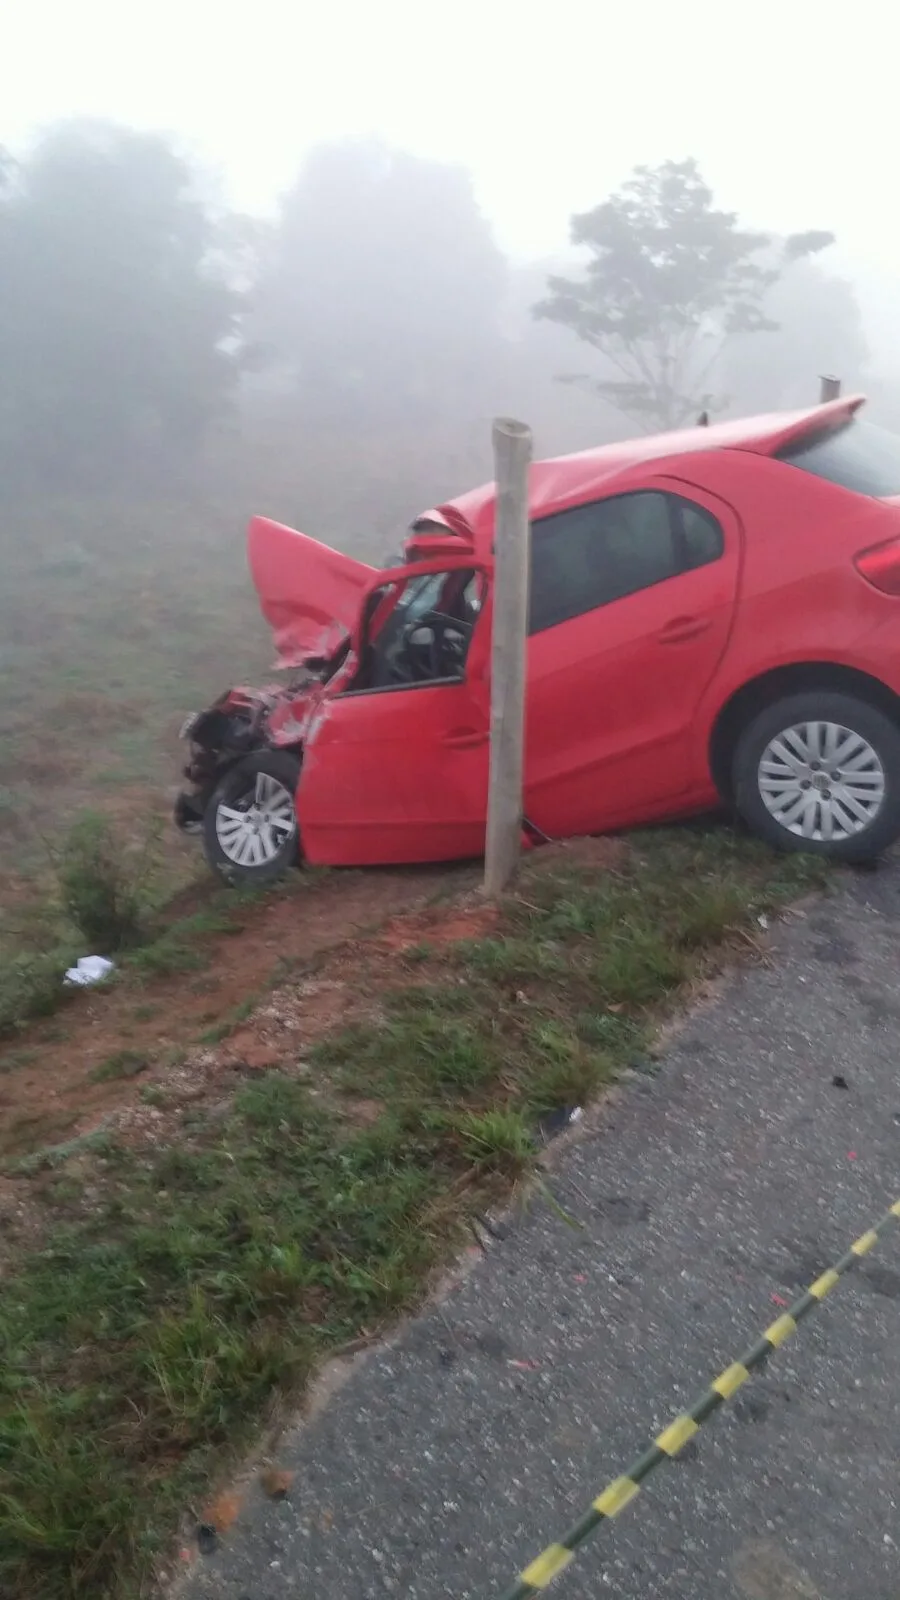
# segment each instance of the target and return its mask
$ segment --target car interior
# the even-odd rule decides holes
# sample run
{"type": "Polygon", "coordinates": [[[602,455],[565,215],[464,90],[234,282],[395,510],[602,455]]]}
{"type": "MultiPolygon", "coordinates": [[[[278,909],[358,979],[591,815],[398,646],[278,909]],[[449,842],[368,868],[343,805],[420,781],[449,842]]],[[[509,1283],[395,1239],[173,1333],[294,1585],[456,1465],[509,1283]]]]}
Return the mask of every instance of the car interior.
{"type": "Polygon", "coordinates": [[[432,574],[407,580],[399,599],[375,638],[368,640],[361,670],[354,683],[353,689],[386,689],[462,679],[474,626],[484,600],[484,579],[482,573],[466,570],[432,574]]]}

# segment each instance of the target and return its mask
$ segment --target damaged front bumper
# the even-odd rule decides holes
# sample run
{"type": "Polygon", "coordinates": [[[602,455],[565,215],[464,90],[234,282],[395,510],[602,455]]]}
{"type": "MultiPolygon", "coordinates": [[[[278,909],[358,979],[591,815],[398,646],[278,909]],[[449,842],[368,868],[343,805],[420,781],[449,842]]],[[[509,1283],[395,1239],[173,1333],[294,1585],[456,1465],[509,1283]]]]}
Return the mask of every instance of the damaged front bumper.
{"type": "Polygon", "coordinates": [[[239,739],[237,749],[223,748],[228,733],[228,722],[221,712],[227,697],[223,697],[209,710],[194,713],[185,718],[179,733],[180,739],[188,744],[189,755],[181,774],[185,782],[174,802],[174,823],[180,831],[195,834],[201,830],[204,814],[212,794],[223,773],[246,749],[245,739],[239,739]]]}
{"type": "Polygon", "coordinates": [[[315,707],[321,702],[325,682],[346,658],[345,648],[335,660],[318,663],[315,673],[308,666],[287,685],[272,684],[263,688],[235,687],[225,692],[210,708],[187,716],[180,729],[180,739],[189,745],[189,758],[181,771],[185,782],[174,803],[174,821],[179,830],[189,833],[199,833],[209,803],[221,779],[237,763],[259,748],[299,750],[315,707]]]}
{"type": "Polygon", "coordinates": [[[173,816],[176,827],[181,831],[188,834],[197,834],[202,830],[203,813],[204,809],[201,796],[197,792],[187,791],[180,791],[176,798],[173,810],[173,816]]]}
{"type": "MultiPolygon", "coordinates": [[[[190,759],[182,770],[182,776],[186,781],[176,798],[174,805],[174,821],[179,830],[194,835],[201,830],[205,810],[222,773],[223,765],[218,753],[193,745],[190,759]]],[[[187,731],[183,736],[189,738],[191,728],[200,718],[195,716],[184,724],[187,731]]]]}

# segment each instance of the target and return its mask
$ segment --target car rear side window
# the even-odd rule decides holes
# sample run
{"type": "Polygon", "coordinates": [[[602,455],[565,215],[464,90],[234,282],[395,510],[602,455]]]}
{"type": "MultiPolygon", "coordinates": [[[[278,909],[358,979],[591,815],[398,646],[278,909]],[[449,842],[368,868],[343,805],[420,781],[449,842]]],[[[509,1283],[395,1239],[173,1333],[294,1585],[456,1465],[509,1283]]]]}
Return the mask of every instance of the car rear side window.
{"type": "Polygon", "coordinates": [[[873,424],[854,418],[850,421],[778,452],[777,459],[854,492],[877,498],[900,496],[900,436],[873,424]]]}
{"type": "Polygon", "coordinates": [[[657,491],[638,491],[581,506],[532,523],[531,589],[529,633],[540,632],[718,558],[724,549],[721,528],[707,513],[691,503],[657,491]]]}
{"type": "Polygon", "coordinates": [[[682,540],[684,565],[689,571],[704,566],[720,558],[724,550],[724,541],[721,527],[714,517],[704,509],[693,503],[673,496],[675,514],[679,522],[682,540]]]}

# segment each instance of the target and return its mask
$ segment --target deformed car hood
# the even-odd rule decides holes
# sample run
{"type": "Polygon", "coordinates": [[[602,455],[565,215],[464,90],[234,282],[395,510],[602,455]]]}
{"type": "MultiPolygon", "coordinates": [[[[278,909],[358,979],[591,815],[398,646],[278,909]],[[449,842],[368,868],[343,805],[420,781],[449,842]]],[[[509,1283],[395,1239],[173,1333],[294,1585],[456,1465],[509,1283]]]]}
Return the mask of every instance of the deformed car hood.
{"type": "Polygon", "coordinates": [[[259,516],[252,518],[248,531],[248,562],[262,612],[273,632],[279,667],[294,667],[314,659],[328,659],[353,627],[358,615],[362,593],[376,576],[375,569],[278,522],[259,516]]]}

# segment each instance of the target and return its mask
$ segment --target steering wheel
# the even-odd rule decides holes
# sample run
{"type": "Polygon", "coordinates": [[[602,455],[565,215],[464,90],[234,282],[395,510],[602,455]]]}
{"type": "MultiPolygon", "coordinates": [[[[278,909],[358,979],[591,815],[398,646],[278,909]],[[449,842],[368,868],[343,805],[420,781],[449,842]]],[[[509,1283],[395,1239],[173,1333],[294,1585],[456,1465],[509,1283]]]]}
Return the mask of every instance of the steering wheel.
{"type": "Polygon", "coordinates": [[[426,682],[454,675],[457,671],[462,675],[473,625],[438,611],[431,611],[409,621],[402,631],[394,660],[394,674],[402,682],[426,682]],[[417,642],[415,635],[427,631],[428,638],[417,642]]]}

